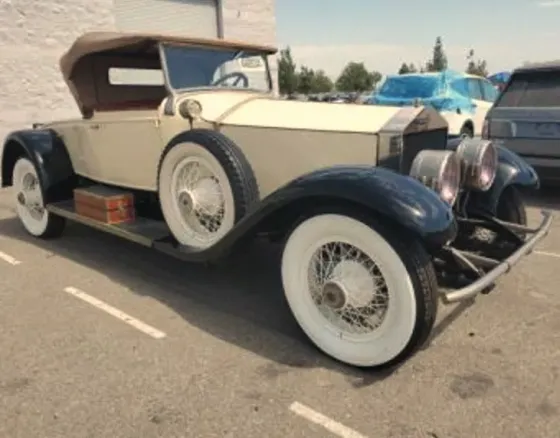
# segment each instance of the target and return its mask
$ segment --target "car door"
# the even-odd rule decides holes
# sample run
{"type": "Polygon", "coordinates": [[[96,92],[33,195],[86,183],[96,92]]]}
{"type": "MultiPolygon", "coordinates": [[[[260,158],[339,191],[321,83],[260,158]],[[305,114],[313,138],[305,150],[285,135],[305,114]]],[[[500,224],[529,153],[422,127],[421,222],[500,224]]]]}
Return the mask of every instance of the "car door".
{"type": "Polygon", "coordinates": [[[469,96],[475,105],[473,117],[474,131],[474,136],[480,136],[482,132],[482,127],[487,113],[491,105],[484,100],[483,89],[481,79],[470,77],[467,80],[467,85],[469,93],[469,96]]]}
{"type": "Polygon", "coordinates": [[[86,124],[88,140],[88,147],[86,151],[89,177],[95,180],[109,184],[144,190],[152,190],[156,188],[157,168],[162,150],[163,144],[159,129],[160,122],[157,110],[127,110],[121,111],[98,112],[86,124]]]}

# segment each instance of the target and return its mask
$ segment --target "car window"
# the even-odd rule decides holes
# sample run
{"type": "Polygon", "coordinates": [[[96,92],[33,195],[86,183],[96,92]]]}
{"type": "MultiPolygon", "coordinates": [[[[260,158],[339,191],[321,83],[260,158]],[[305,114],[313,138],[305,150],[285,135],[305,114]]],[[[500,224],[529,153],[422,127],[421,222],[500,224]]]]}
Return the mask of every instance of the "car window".
{"type": "Polygon", "coordinates": [[[452,90],[460,94],[465,97],[469,98],[470,97],[467,82],[466,80],[461,78],[462,79],[457,79],[451,82],[450,87],[452,90]]]}
{"type": "Polygon", "coordinates": [[[164,86],[164,77],[162,69],[121,68],[112,67],[108,69],[108,81],[110,85],[141,86],[164,86]]]}
{"type": "Polygon", "coordinates": [[[560,106],[560,71],[552,71],[540,72],[528,72],[514,73],[505,89],[502,93],[496,105],[502,107],[556,107],[560,106]]]}
{"type": "Polygon", "coordinates": [[[471,99],[479,100],[483,100],[482,90],[481,87],[479,79],[469,78],[467,79],[469,95],[471,99]]]}
{"type": "Polygon", "coordinates": [[[485,80],[481,80],[483,95],[483,99],[488,102],[494,102],[498,96],[498,92],[494,85],[489,81],[485,80]]]}

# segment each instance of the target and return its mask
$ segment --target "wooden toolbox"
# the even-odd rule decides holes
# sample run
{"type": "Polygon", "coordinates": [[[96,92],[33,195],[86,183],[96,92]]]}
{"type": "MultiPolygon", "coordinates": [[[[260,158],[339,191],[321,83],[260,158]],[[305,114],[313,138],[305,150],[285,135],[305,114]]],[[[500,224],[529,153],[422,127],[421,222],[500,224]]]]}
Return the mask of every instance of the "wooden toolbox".
{"type": "Polygon", "coordinates": [[[89,187],[74,189],[74,201],[76,213],[82,216],[102,222],[106,224],[115,224],[134,221],[135,217],[134,200],[133,193],[121,191],[100,185],[95,185],[89,187]]]}

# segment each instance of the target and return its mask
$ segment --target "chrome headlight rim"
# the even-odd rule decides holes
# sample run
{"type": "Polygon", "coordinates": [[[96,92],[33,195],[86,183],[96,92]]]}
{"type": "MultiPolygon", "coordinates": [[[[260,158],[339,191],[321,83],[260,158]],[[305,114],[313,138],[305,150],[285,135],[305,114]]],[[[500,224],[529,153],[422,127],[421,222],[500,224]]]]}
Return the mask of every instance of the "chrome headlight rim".
{"type": "Polygon", "coordinates": [[[461,191],[462,169],[461,162],[458,156],[454,151],[444,150],[422,150],[416,156],[413,161],[409,175],[422,183],[429,188],[436,192],[443,201],[453,206],[457,200],[461,191]]]}
{"type": "Polygon", "coordinates": [[[495,180],[497,172],[499,158],[497,149],[492,142],[488,140],[467,138],[462,140],[457,148],[456,152],[461,161],[462,171],[462,184],[465,188],[484,192],[491,188],[495,180]]]}

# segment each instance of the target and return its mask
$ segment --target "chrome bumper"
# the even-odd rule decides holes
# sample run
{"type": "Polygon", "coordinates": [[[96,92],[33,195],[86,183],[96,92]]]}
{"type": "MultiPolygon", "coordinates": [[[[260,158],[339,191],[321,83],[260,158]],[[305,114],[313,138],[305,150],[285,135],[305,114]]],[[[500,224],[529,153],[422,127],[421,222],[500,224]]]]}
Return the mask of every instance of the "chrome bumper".
{"type": "Polygon", "coordinates": [[[536,244],[540,241],[548,234],[552,221],[552,212],[543,210],[540,212],[543,217],[540,226],[535,229],[514,224],[502,222],[502,224],[515,231],[520,231],[533,235],[526,240],[525,243],[506,259],[501,261],[466,253],[461,251],[453,250],[466,259],[467,263],[485,265],[485,267],[492,267],[492,269],[472,283],[465,287],[449,291],[442,292],[442,299],[444,303],[448,304],[471,299],[490,286],[502,275],[507,273],[526,255],[531,253],[536,244]]]}

